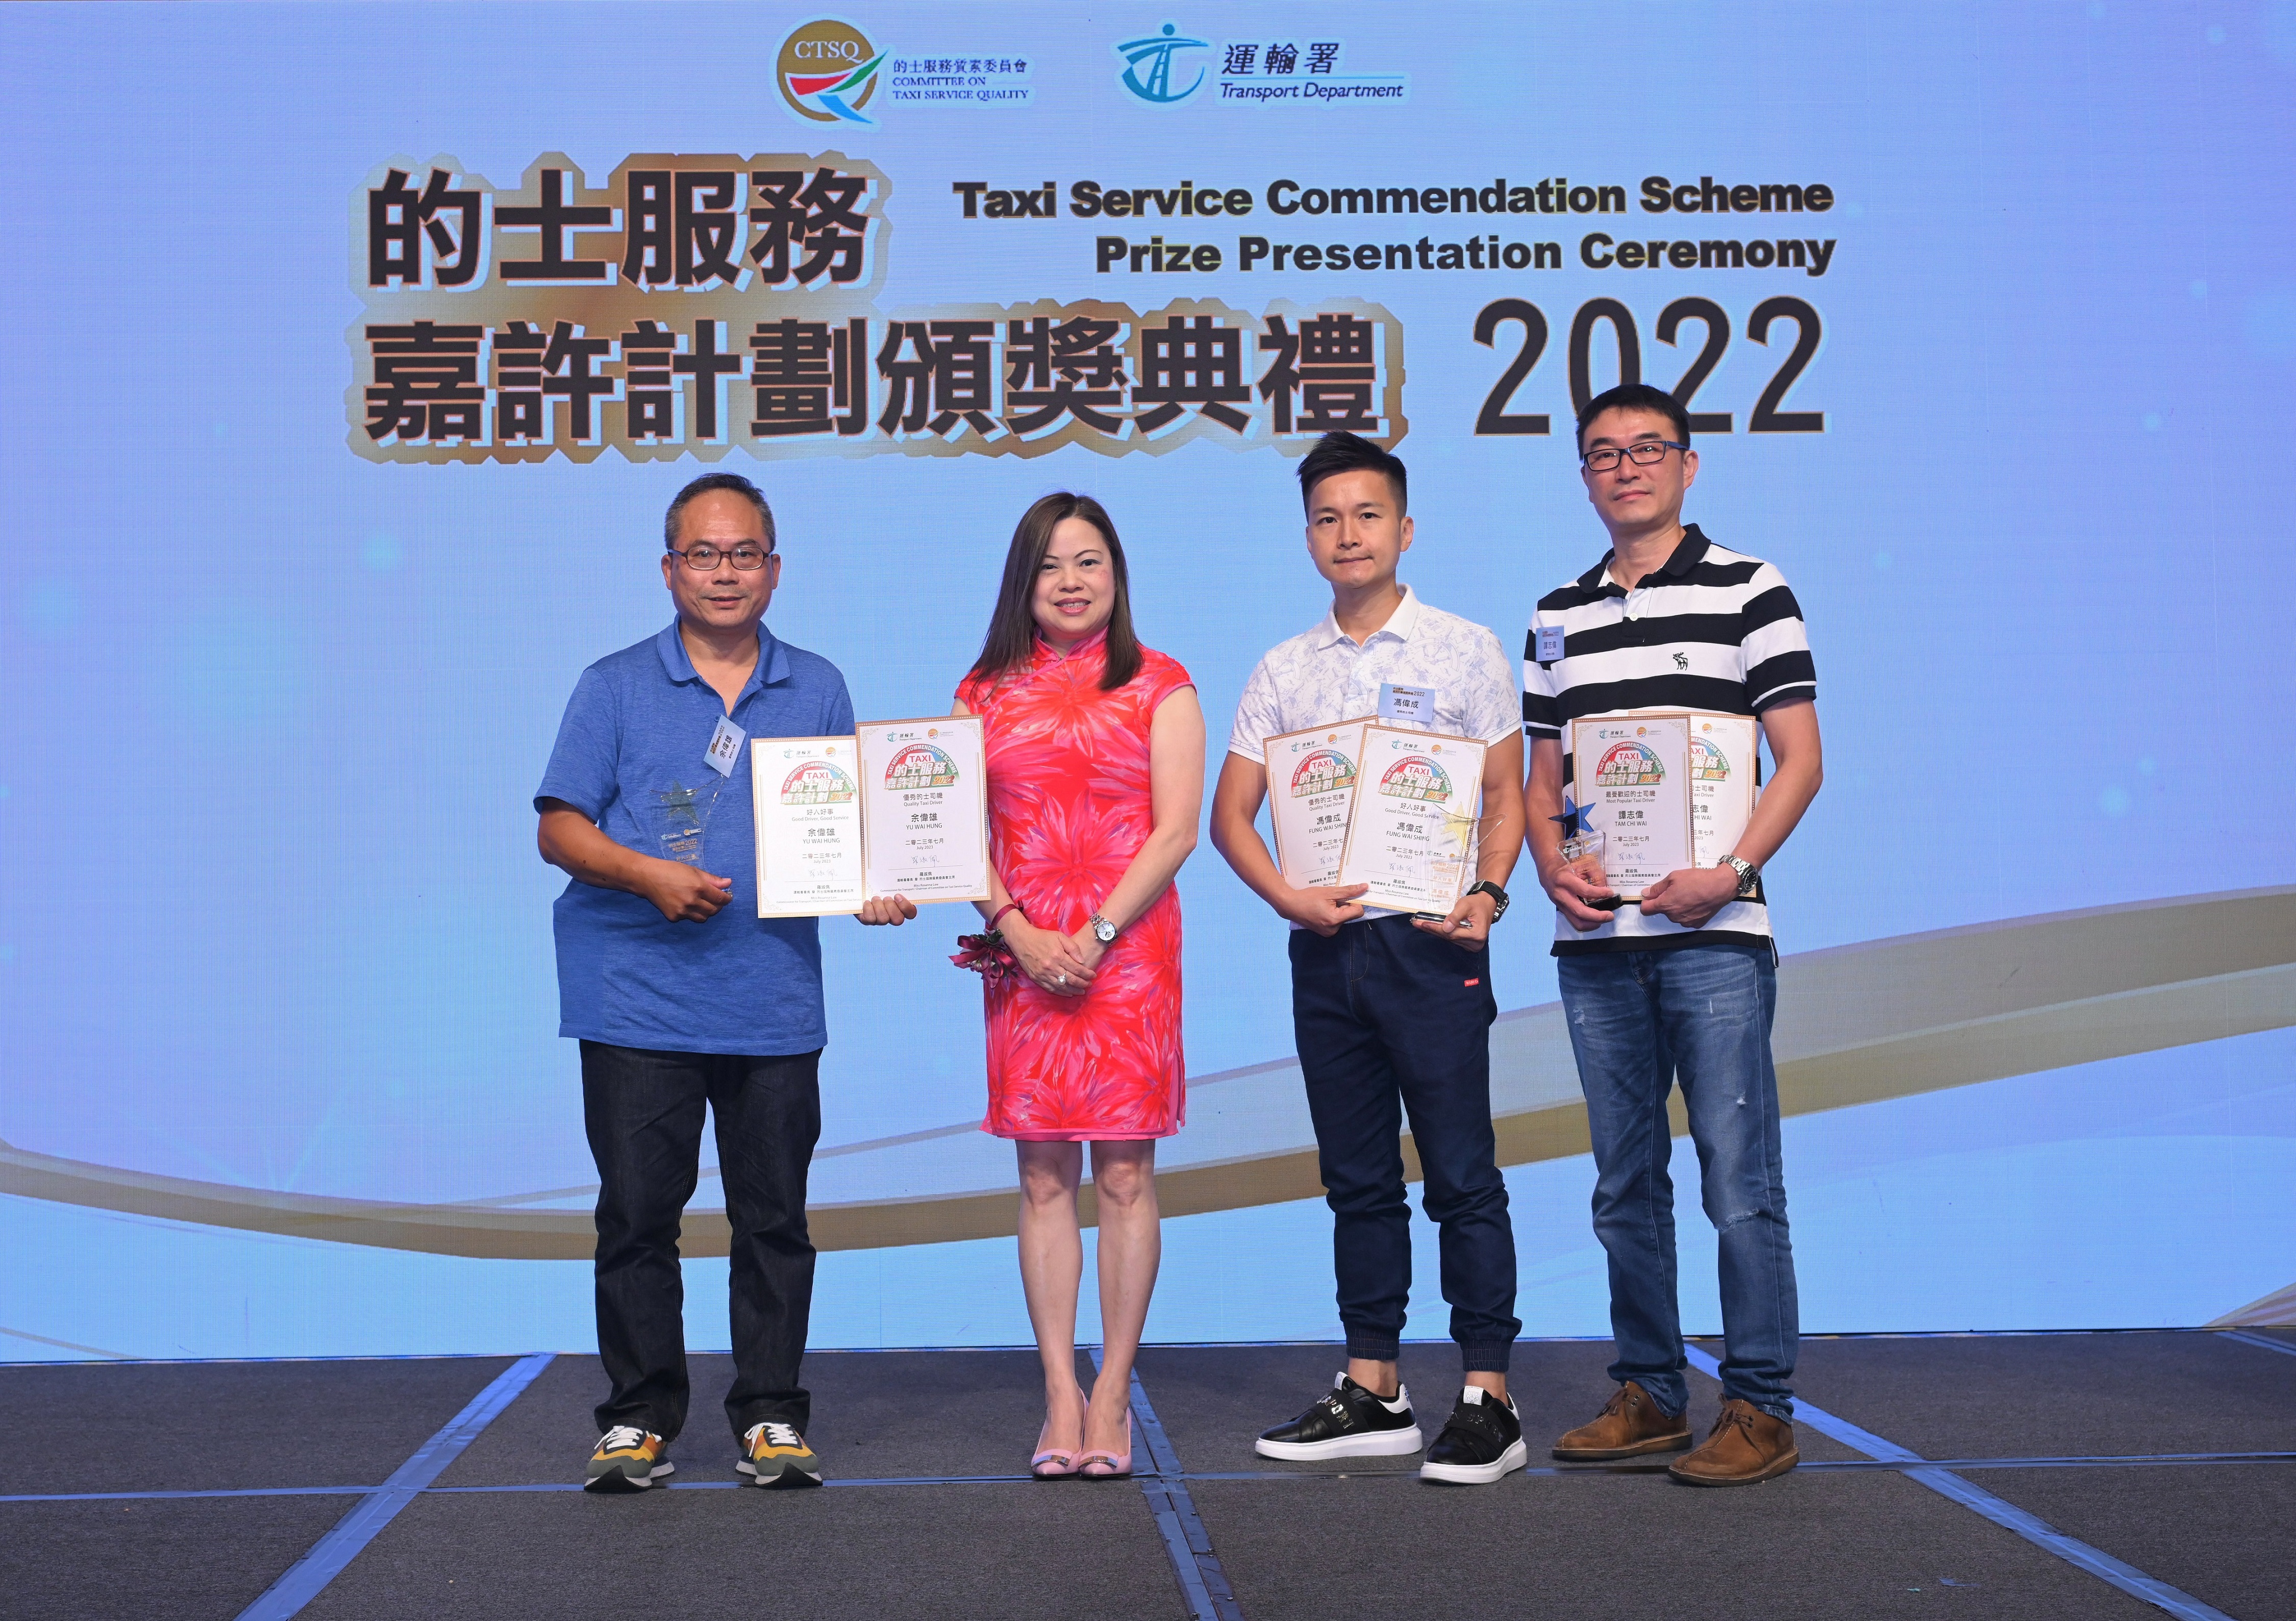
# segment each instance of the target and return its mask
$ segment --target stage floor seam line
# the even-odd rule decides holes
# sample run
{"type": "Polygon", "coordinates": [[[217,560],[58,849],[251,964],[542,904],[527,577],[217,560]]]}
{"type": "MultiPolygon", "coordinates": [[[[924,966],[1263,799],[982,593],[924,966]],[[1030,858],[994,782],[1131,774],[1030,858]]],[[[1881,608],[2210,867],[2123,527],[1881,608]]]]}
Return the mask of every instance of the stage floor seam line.
{"type": "MultiPolygon", "coordinates": [[[[1905,1477],[1966,1508],[2091,1576],[2185,1621],[2234,1621],[2230,1617],[2191,1595],[2069,1534],[1933,1461],[1829,1412],[1796,1398],[1795,1420],[1876,1460],[1899,1463],[1905,1477]]],[[[1722,1373],[1718,1359],[1694,1346],[1685,1346],[1685,1355],[1692,1366],[1718,1381],[1722,1373]]]]}
{"type": "MultiPolygon", "coordinates": [[[[2223,1453],[1894,1460],[1882,1459],[1805,1461],[1798,1465],[1799,1472],[1906,1472],[1916,1470],[2100,1470],[2263,1464],[2296,1464],[2296,1452],[2232,1452],[2223,1453]]],[[[88,1502],[197,1500],[319,1495],[367,1496],[384,1488],[373,1486],[332,1486],[0,1494],[0,1504],[88,1502]]],[[[1416,1478],[1417,1470],[1357,1469],[1328,1470],[1138,1470],[1133,1478],[1142,1481],[1218,1482],[1396,1478],[1416,1478]]],[[[827,1487],[867,1488],[1043,1484],[1026,1475],[830,1478],[827,1487]]],[[[1665,1463],[1533,1464],[1518,1472],[1546,1478],[1666,1472],[1665,1463]]],[[[422,1487],[422,1496],[580,1491],[576,1482],[528,1482],[422,1487]]],[[[678,1491],[737,1489],[747,1482],[729,1479],[668,1481],[657,1489],[678,1491]]]]}
{"type": "MultiPolygon", "coordinates": [[[[1242,1621],[1242,1611],[1185,1484],[1186,1478],[1170,1441],[1135,1368],[1129,1378],[1129,1412],[1138,1432],[1137,1445],[1146,1451],[1152,1469],[1136,1472],[1144,1499],[1156,1523],[1177,1580],[1195,1621],[1242,1621]]],[[[1096,1372],[1103,1367],[1102,1349],[1095,1345],[1089,1353],[1096,1372]]]]}
{"type": "Polygon", "coordinates": [[[502,1371],[408,1458],[381,1486],[372,1489],[241,1613],[237,1621],[289,1621],[330,1584],[408,1504],[414,1502],[554,1361],[554,1353],[537,1353],[518,1359],[502,1371]]]}

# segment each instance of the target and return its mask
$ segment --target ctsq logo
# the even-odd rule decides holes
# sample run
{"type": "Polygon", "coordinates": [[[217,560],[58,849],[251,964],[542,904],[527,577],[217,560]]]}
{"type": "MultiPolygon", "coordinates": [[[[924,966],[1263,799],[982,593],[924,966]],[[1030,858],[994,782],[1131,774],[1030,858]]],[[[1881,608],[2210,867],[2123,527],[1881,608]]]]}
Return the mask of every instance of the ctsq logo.
{"type": "Polygon", "coordinates": [[[862,111],[875,95],[883,56],[858,28],[839,20],[823,18],[799,28],[783,42],[777,64],[777,80],[787,105],[800,117],[816,123],[874,125],[862,111]]]}
{"type": "Polygon", "coordinates": [[[1128,64],[1120,80],[1133,95],[1152,103],[1167,104],[1184,101],[1194,94],[1205,79],[1207,70],[1196,65],[1193,78],[1177,90],[1173,88],[1174,56],[1180,52],[1210,49],[1210,43],[1177,35],[1176,25],[1167,21],[1157,35],[1118,44],[1114,48],[1128,64]]]}

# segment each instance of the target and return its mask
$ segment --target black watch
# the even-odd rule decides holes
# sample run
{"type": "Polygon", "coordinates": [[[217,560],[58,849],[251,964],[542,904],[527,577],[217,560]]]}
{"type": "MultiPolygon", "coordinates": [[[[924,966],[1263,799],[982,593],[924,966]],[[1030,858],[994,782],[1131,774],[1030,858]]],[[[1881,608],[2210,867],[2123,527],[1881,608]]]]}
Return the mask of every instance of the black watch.
{"type": "Polygon", "coordinates": [[[1479,880],[1465,892],[1468,896],[1482,892],[1492,896],[1495,902],[1495,910],[1491,920],[1495,923],[1505,916],[1510,903],[1507,892],[1497,884],[1488,880],[1479,880]]]}

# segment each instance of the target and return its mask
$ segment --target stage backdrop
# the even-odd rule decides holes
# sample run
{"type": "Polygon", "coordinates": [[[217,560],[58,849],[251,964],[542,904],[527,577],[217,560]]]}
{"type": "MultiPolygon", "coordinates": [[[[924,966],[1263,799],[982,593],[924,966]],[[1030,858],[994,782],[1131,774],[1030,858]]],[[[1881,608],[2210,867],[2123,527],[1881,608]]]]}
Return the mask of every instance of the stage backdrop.
{"type": "MultiPolygon", "coordinates": [[[[668,620],[656,565],[663,506],[697,472],[742,471],[769,493],[788,559],[772,628],[841,667],[863,718],[939,712],[977,649],[1013,520],[1046,490],[1095,494],[1127,539],[1142,634],[1194,674],[1218,754],[1252,661],[1324,613],[1292,473],[1316,434],[1344,426],[1397,447],[1412,469],[1412,586],[1519,645],[1535,599],[1603,552],[1573,467],[1572,403],[1636,375],[1690,405],[1702,469],[1687,512],[1720,543],[1775,561],[1804,604],[1820,675],[1827,786],[1769,878],[1784,956],[1778,1040],[1796,1248],[1813,1331],[2285,1322],[2296,1274],[2296,605],[2284,514],[2296,356],[2296,9],[2285,4],[1670,7],[1620,15],[1514,6],[906,6],[885,0],[838,17],[766,5],[7,6],[0,625],[0,1354],[28,1357],[499,1351],[589,1347],[588,1183],[572,1044],[557,1038],[550,903],[529,799],[578,672],[668,620]]],[[[979,985],[947,961],[969,911],[940,906],[898,932],[824,923],[829,1004],[814,1339],[824,1347],[1023,1342],[1006,1147],[983,1136],[979,985]]],[[[1203,847],[1185,871],[1190,1124],[1166,1152],[1167,1259],[1149,1335],[1178,1341],[1331,1336],[1327,1234],[1292,1046],[1282,926],[1203,847]]],[[[1496,1100],[1532,1335],[1606,1331],[1584,1128],[1533,883],[1494,948],[1496,1100]]],[[[724,1218],[709,1180],[687,1224],[693,1342],[724,1345],[724,1218]]],[[[1686,1317],[1713,1330],[1712,1248],[1681,1143],[1686,1317]]],[[[1415,1335],[1443,1333],[1431,1232],[1421,1225],[1415,1335]]]]}

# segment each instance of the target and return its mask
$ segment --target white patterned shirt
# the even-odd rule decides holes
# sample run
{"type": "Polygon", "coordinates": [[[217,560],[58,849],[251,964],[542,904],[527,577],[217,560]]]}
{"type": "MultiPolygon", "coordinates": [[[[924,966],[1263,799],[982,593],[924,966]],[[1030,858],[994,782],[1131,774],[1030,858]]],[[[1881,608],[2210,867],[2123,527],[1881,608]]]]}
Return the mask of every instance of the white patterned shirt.
{"type": "Polygon", "coordinates": [[[1280,643],[1263,657],[1244,687],[1228,747],[1230,752],[1265,764],[1265,738],[1378,714],[1382,686],[1394,684],[1433,689],[1433,719],[1419,729],[1497,744],[1516,732],[1521,724],[1516,671],[1492,630],[1424,604],[1406,585],[1401,602],[1387,623],[1359,644],[1341,631],[1330,612],[1315,629],[1280,643]]]}
{"type": "MultiPolygon", "coordinates": [[[[1229,743],[1229,752],[1264,765],[1266,738],[1379,714],[1382,686],[1390,684],[1432,689],[1431,722],[1391,720],[1382,723],[1499,743],[1516,733],[1521,724],[1515,670],[1492,630],[1424,604],[1405,585],[1403,600],[1385,624],[1359,644],[1341,631],[1330,612],[1314,630],[1283,642],[1265,654],[1245,685],[1229,743]]],[[[1382,908],[1365,908],[1367,918],[1391,915],[1382,908]]]]}

